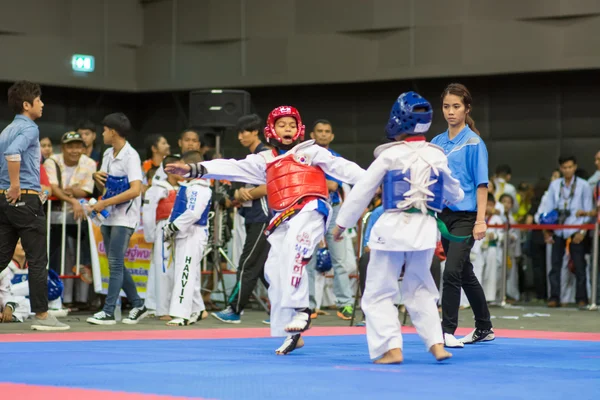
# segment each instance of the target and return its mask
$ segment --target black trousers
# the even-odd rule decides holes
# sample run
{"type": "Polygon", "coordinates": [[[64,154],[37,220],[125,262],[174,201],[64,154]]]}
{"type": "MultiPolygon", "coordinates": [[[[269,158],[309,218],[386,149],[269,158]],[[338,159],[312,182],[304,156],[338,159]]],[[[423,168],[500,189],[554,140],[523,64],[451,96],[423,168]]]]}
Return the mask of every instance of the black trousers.
{"type": "MultiPolygon", "coordinates": [[[[554,243],[552,247],[552,266],[549,274],[550,290],[550,300],[560,302],[561,277],[561,273],[566,246],[566,239],[553,235],[554,243]]],[[[578,244],[570,243],[570,255],[575,267],[576,283],[576,302],[588,302],[585,254],[585,246],[584,241],[578,244]]]]}
{"type": "MultiPolygon", "coordinates": [[[[443,275],[442,309],[443,317],[442,328],[444,333],[454,334],[457,327],[461,292],[462,286],[468,299],[475,316],[475,326],[479,329],[492,329],[489,311],[482,286],[475,276],[470,258],[471,249],[474,243],[473,237],[464,242],[450,242],[442,237],[442,244],[447,258],[443,275]]],[[[476,216],[476,212],[455,212],[445,208],[439,216],[447,226],[451,234],[462,236],[472,234],[476,216]]]]}
{"type": "Polygon", "coordinates": [[[546,243],[542,240],[536,237],[534,238],[532,233],[532,238],[529,245],[533,272],[534,276],[534,283],[536,295],[536,298],[540,300],[547,300],[547,273],[546,250],[546,243]]]}
{"type": "Polygon", "coordinates": [[[269,286],[264,276],[264,266],[268,256],[270,246],[264,233],[268,223],[245,223],[246,233],[246,238],[237,271],[237,279],[235,288],[229,299],[229,304],[237,314],[241,313],[249,301],[250,296],[260,278],[267,289],[269,286]]]}
{"type": "Polygon", "coordinates": [[[37,195],[31,194],[23,194],[15,206],[8,203],[4,194],[0,194],[0,271],[4,270],[12,260],[17,242],[20,237],[22,246],[25,252],[28,265],[28,277],[31,309],[34,314],[48,311],[47,267],[46,236],[46,221],[42,203],[37,195]]]}

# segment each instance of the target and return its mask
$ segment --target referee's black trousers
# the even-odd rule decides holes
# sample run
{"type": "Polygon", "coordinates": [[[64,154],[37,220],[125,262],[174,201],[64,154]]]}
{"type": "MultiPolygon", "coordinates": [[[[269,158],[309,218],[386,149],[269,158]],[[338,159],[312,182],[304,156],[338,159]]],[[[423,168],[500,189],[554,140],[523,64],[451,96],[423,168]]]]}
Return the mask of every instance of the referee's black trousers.
{"type": "Polygon", "coordinates": [[[28,266],[28,277],[30,305],[32,313],[42,313],[48,310],[47,268],[46,233],[46,221],[42,203],[36,194],[22,194],[15,206],[8,203],[4,194],[0,194],[0,271],[4,270],[12,260],[17,242],[20,237],[22,246],[25,252],[28,266]]]}
{"type": "MultiPolygon", "coordinates": [[[[447,258],[443,275],[442,308],[443,319],[442,328],[444,333],[454,334],[457,327],[461,293],[462,286],[475,316],[475,327],[483,330],[492,328],[489,311],[482,286],[475,276],[470,258],[470,253],[474,243],[473,237],[464,242],[451,242],[442,238],[442,244],[447,258]]],[[[451,234],[459,236],[466,236],[472,234],[476,216],[476,212],[455,212],[446,208],[440,213],[439,217],[447,226],[451,234]]]]}

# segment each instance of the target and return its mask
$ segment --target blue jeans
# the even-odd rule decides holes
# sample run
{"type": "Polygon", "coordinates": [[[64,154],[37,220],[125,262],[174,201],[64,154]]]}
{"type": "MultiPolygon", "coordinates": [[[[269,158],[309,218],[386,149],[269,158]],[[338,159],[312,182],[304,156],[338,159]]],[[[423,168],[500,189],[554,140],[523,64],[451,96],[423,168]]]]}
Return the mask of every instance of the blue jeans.
{"type": "Polygon", "coordinates": [[[107,315],[114,315],[115,308],[121,289],[125,292],[127,298],[133,307],[140,308],[144,306],[144,301],[138,295],[135,283],[132,278],[124,263],[125,256],[129,243],[131,237],[135,229],[121,226],[102,226],[101,231],[108,260],[110,277],[109,280],[108,292],[103,310],[107,315]]]}

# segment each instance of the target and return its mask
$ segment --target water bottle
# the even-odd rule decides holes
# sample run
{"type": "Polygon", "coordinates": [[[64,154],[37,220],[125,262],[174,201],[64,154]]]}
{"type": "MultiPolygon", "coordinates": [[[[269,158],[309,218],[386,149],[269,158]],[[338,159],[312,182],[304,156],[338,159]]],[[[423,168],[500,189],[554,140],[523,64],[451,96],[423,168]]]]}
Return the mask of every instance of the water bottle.
{"type": "MultiPolygon", "coordinates": [[[[95,211],[90,212],[90,217],[95,224],[99,226],[110,216],[110,213],[105,209],[98,213],[95,211]]],[[[94,206],[97,202],[96,198],[92,198],[88,201],[89,206],[94,206]]]]}
{"type": "Polygon", "coordinates": [[[114,313],[115,321],[119,322],[120,321],[121,321],[122,316],[121,297],[119,296],[116,304],[114,313]]]}

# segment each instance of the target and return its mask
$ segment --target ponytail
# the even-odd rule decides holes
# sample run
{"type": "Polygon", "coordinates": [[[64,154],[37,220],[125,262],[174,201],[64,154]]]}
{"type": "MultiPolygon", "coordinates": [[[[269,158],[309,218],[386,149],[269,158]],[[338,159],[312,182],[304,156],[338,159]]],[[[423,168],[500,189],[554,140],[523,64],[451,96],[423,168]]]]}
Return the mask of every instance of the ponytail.
{"type": "Polygon", "coordinates": [[[443,103],[444,98],[448,95],[454,95],[460,97],[465,108],[467,112],[465,119],[466,125],[475,133],[480,136],[480,132],[478,130],[475,126],[475,122],[471,116],[469,115],[472,110],[472,98],[471,94],[467,88],[463,84],[457,83],[451,83],[442,93],[441,98],[443,103]]]}
{"type": "Polygon", "coordinates": [[[480,132],[478,130],[475,125],[475,122],[472,117],[468,114],[467,113],[465,121],[469,128],[479,136],[481,136],[480,132]]]}

